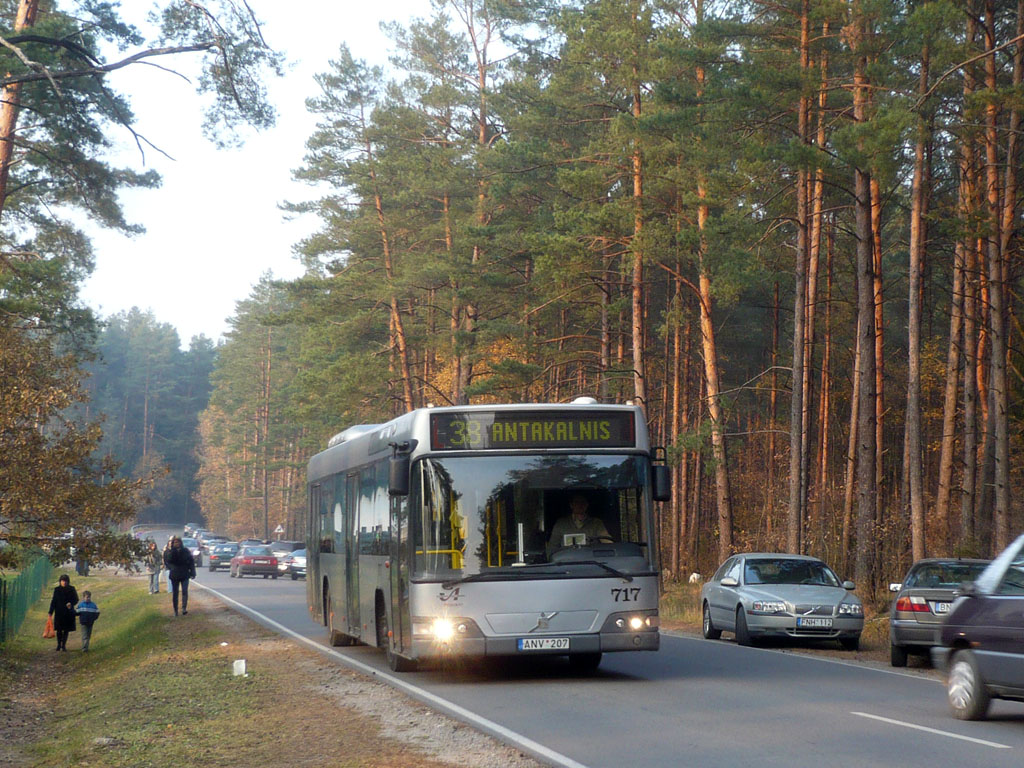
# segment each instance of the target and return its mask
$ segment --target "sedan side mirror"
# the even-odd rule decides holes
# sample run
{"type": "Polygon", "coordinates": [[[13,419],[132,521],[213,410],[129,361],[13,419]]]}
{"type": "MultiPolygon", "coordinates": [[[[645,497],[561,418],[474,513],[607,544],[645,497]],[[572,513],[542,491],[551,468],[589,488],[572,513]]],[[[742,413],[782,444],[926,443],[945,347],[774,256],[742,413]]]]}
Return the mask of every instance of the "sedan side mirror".
{"type": "Polygon", "coordinates": [[[902,583],[889,583],[889,591],[892,593],[896,593],[900,591],[902,587],[902,583]]]}
{"type": "Polygon", "coordinates": [[[849,591],[853,591],[856,587],[854,582],[850,580],[845,580],[842,585],[845,590],[849,591]]]}
{"type": "Polygon", "coordinates": [[[738,580],[732,577],[725,577],[720,582],[722,586],[729,587],[734,587],[738,586],[738,580]]]}

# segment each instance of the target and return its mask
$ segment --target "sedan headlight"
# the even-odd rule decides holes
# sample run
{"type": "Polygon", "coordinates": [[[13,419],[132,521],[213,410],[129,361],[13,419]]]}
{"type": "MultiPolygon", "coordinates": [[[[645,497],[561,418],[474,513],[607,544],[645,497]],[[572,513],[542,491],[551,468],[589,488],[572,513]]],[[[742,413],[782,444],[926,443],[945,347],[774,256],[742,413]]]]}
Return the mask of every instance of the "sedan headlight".
{"type": "Polygon", "coordinates": [[[857,616],[859,617],[863,616],[863,606],[859,603],[845,603],[839,603],[838,610],[838,614],[841,616],[845,615],[852,616],[857,616]]]}
{"type": "Polygon", "coordinates": [[[771,614],[778,613],[783,613],[787,610],[785,602],[779,601],[754,601],[752,605],[752,612],[757,613],[771,614]]]}

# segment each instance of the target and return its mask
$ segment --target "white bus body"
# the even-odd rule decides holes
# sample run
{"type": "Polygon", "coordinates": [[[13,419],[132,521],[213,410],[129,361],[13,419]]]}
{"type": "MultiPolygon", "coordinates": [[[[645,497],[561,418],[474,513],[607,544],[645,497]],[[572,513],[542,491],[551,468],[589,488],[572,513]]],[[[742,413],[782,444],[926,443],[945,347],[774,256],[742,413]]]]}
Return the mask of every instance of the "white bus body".
{"type": "Polygon", "coordinates": [[[342,433],[309,462],[307,597],[312,616],[327,627],[332,644],[364,643],[384,648],[392,670],[413,669],[418,661],[453,656],[566,655],[579,669],[595,668],[604,652],[654,650],[659,648],[657,556],[652,501],[667,498],[667,469],[654,465],[646,425],[639,407],[589,404],[473,406],[419,409],[381,425],[361,425],[342,433]],[[586,508],[572,521],[571,506],[586,508]]]}

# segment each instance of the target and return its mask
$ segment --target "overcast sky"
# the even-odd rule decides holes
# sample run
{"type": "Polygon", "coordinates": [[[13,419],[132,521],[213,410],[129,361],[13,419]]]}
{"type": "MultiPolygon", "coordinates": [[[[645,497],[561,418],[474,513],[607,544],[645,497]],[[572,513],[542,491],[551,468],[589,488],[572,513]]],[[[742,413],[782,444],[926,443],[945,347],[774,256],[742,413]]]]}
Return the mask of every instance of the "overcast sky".
{"type": "MultiPolygon", "coordinates": [[[[118,163],[139,169],[154,168],[163,176],[163,186],[154,190],[131,191],[121,196],[128,220],[145,226],[146,234],[132,238],[91,228],[97,267],[82,289],[82,300],[105,317],[136,306],[177,327],[184,348],[193,335],[204,334],[216,340],[225,332],[236,302],[247,297],[255,283],[268,271],[278,278],[296,277],[303,271],[293,254],[293,245],[317,226],[313,217],[288,222],[278,207],[282,201],[308,199],[313,193],[307,185],[291,181],[291,172],[302,163],[305,142],[315,127],[315,118],[307,113],[303,102],[317,90],[312,76],[324,71],[344,41],[355,57],[385,65],[390,43],[379,29],[380,22],[429,16],[430,0],[386,0],[370,3],[347,0],[307,0],[301,3],[277,0],[248,0],[263,24],[267,42],[289,59],[287,76],[268,83],[279,116],[276,128],[260,133],[250,133],[241,149],[218,150],[201,136],[201,105],[192,85],[154,67],[131,67],[109,76],[115,88],[129,97],[136,114],[138,131],[175,159],[147,150],[144,162],[129,134],[120,135],[118,163]]],[[[141,11],[139,0],[121,0],[128,14],[141,11]]]]}

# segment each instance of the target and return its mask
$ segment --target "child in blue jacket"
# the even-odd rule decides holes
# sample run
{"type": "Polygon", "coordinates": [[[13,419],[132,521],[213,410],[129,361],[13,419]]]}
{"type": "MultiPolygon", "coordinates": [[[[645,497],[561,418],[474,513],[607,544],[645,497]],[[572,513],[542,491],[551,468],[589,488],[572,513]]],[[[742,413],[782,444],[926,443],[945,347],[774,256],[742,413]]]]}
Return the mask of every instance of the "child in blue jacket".
{"type": "Polygon", "coordinates": [[[81,626],[82,636],[82,650],[86,652],[89,650],[89,645],[93,624],[99,616],[100,612],[97,606],[91,599],[91,591],[83,591],[82,595],[83,599],[78,604],[75,609],[77,615],[81,626]]]}

